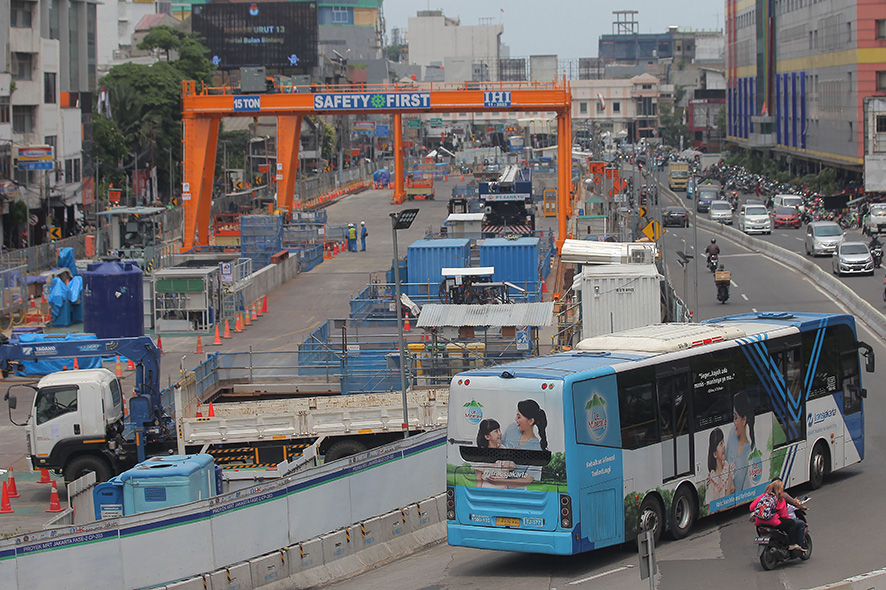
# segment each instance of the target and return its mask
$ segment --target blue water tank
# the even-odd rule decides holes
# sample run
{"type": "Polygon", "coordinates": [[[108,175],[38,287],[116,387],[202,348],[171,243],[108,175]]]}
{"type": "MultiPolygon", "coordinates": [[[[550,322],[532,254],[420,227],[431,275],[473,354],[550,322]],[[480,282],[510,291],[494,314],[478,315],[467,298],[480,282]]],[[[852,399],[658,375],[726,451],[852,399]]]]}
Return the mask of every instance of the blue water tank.
{"type": "Polygon", "coordinates": [[[84,323],[84,331],[96,334],[98,338],[135,337],[144,335],[143,271],[133,262],[108,259],[99,263],[91,263],[83,274],[84,286],[82,299],[84,323]]]}

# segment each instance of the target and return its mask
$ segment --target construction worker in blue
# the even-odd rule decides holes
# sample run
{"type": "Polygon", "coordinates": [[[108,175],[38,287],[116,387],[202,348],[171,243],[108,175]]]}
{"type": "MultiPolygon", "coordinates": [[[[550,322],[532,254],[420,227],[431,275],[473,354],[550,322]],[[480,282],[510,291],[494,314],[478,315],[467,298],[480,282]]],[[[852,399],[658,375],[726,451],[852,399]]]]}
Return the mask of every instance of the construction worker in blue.
{"type": "Polygon", "coordinates": [[[347,233],[348,251],[355,252],[357,251],[356,241],[357,239],[357,231],[353,223],[349,223],[347,233]]]}
{"type": "Polygon", "coordinates": [[[368,235],[368,231],[366,228],[365,221],[361,221],[361,229],[360,233],[361,247],[361,251],[366,251],[366,238],[368,235]]]}

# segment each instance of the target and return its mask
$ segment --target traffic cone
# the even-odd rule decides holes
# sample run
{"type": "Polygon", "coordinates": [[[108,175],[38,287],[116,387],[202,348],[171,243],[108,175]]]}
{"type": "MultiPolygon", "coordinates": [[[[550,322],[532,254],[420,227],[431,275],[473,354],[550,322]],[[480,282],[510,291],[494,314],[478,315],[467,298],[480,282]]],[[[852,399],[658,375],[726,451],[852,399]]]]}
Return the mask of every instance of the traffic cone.
{"type": "Polygon", "coordinates": [[[0,514],[6,514],[13,513],[14,511],[11,506],[8,492],[7,483],[4,481],[2,484],[2,499],[0,499],[0,514]]]}
{"type": "Polygon", "coordinates": [[[231,338],[231,334],[230,330],[229,321],[228,319],[225,319],[224,338],[228,339],[231,338]]]}
{"type": "Polygon", "coordinates": [[[199,401],[197,403],[196,416],[197,418],[201,418],[203,416],[202,414],[201,405],[199,401]]]}
{"type": "Polygon", "coordinates": [[[135,368],[134,360],[133,362],[131,359],[127,359],[127,370],[134,370],[135,368]]]}
{"type": "Polygon", "coordinates": [[[243,312],[243,314],[245,326],[250,326],[251,324],[251,320],[249,310],[248,312],[248,309],[243,312]]]}
{"type": "Polygon", "coordinates": [[[548,291],[547,289],[545,280],[542,280],[541,288],[541,292],[543,293],[547,293],[548,291]]]}
{"type": "Polygon", "coordinates": [[[265,295],[263,299],[262,313],[268,313],[267,300],[267,296],[265,295]]]}
{"type": "Polygon", "coordinates": [[[403,330],[404,332],[408,332],[411,331],[411,328],[409,320],[409,314],[407,311],[405,314],[403,330]]]}
{"type": "Polygon", "coordinates": [[[202,344],[201,335],[197,333],[197,342],[196,347],[195,354],[204,354],[203,346],[202,344]]]}
{"type": "Polygon", "coordinates": [[[161,355],[163,352],[162,339],[160,335],[158,335],[157,343],[157,347],[161,355]]]}
{"type": "Polygon", "coordinates": [[[258,301],[256,301],[253,306],[256,313],[256,316],[260,318],[261,317],[263,316],[263,311],[262,313],[261,307],[258,301]]]}
{"type": "Polygon", "coordinates": [[[33,294],[30,295],[29,309],[36,309],[36,305],[35,300],[33,294]]]}
{"type": "Polygon", "coordinates": [[[216,323],[215,330],[215,335],[213,343],[213,346],[219,346],[222,344],[218,325],[216,323]]]}
{"type": "Polygon", "coordinates": [[[73,369],[75,370],[79,370],[78,358],[74,357],[73,362],[73,369]]]}
{"type": "Polygon", "coordinates": [[[49,475],[49,473],[47,469],[41,469],[41,476],[40,480],[37,481],[37,483],[52,483],[52,481],[49,475]]]}
{"type": "Polygon", "coordinates": [[[215,417],[215,414],[213,404],[211,401],[209,404],[208,417],[215,417]]]}
{"type": "Polygon", "coordinates": [[[251,317],[252,321],[257,319],[256,305],[254,303],[250,308],[251,317]]]}
{"type": "Polygon", "coordinates": [[[241,326],[239,312],[236,317],[235,325],[234,329],[235,333],[239,333],[243,331],[241,326]]]}
{"type": "Polygon", "coordinates": [[[8,483],[8,495],[10,498],[14,498],[21,497],[17,490],[12,467],[9,468],[8,483]]]}
{"type": "Polygon", "coordinates": [[[121,363],[119,355],[116,356],[115,371],[115,376],[118,378],[122,378],[123,375],[121,363]]]}
{"type": "Polygon", "coordinates": [[[64,509],[61,507],[56,482],[53,481],[50,499],[50,507],[45,512],[51,513],[55,513],[62,512],[64,509]]]}

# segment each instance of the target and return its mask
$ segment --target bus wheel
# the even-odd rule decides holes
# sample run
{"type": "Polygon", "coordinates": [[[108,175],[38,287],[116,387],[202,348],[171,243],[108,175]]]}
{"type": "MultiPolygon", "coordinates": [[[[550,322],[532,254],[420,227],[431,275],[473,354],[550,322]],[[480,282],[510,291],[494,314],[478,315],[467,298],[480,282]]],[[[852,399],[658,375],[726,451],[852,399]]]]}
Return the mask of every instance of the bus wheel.
{"type": "Polygon", "coordinates": [[[360,453],[367,450],[367,446],[362,443],[354,440],[343,440],[335,443],[328,449],[324,456],[324,462],[330,462],[348,456],[360,453]]]}
{"type": "Polygon", "coordinates": [[[657,546],[660,539],[664,523],[664,516],[662,507],[657,498],[653,495],[647,495],[641,505],[640,511],[638,531],[642,532],[649,529],[653,531],[654,540],[657,546]]]}
{"type": "Polygon", "coordinates": [[[684,485],[679,488],[673,499],[671,510],[670,527],[670,533],[674,539],[681,539],[686,537],[689,533],[694,525],[696,515],[694,495],[689,491],[688,486],[684,485]]]}
{"type": "Polygon", "coordinates": [[[823,484],[824,478],[828,471],[829,457],[822,443],[818,443],[814,447],[810,461],[810,484],[813,489],[819,489],[823,484]]]}

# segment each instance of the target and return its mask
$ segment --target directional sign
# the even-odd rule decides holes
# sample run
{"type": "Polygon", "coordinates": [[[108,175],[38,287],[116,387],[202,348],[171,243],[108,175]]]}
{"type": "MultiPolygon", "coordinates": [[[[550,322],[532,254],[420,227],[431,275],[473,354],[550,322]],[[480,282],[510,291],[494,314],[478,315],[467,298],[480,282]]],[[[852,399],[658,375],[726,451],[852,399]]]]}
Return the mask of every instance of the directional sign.
{"type": "Polygon", "coordinates": [[[59,227],[52,227],[48,229],[50,234],[51,239],[58,240],[62,238],[61,228],[59,227]]]}
{"type": "Polygon", "coordinates": [[[639,208],[639,211],[640,217],[647,217],[647,208],[644,206],[643,206],[639,208]]]}
{"type": "Polygon", "coordinates": [[[407,119],[406,121],[407,125],[407,129],[420,129],[421,125],[421,123],[420,119],[415,118],[413,119],[407,119]]]}
{"type": "Polygon", "coordinates": [[[442,118],[431,118],[429,122],[430,126],[433,128],[442,126],[442,118]]]}
{"type": "Polygon", "coordinates": [[[657,241],[661,238],[662,229],[659,223],[653,220],[642,229],[642,233],[646,236],[653,241],[657,241]]]}

